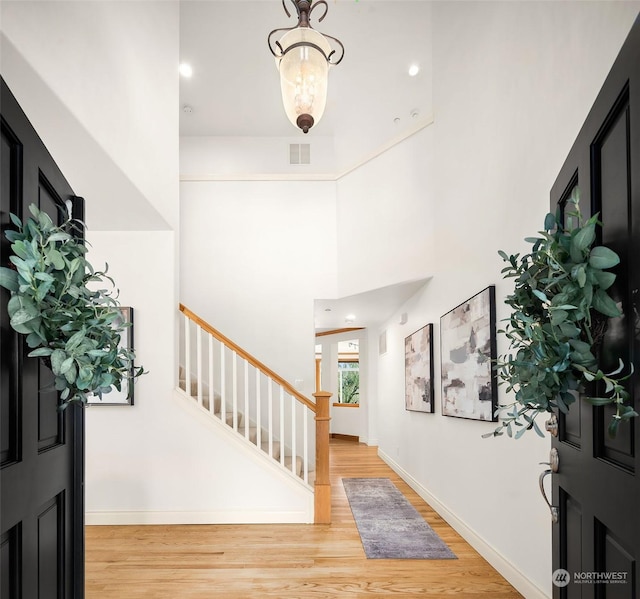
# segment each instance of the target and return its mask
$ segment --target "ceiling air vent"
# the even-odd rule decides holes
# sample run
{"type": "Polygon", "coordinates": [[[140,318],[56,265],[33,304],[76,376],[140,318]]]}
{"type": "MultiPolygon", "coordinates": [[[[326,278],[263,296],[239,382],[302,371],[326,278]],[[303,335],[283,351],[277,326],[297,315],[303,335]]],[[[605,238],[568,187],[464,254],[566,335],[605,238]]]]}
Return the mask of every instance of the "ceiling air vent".
{"type": "Polygon", "coordinates": [[[290,144],[289,149],[289,161],[291,165],[306,165],[310,164],[310,144],[290,144]]]}

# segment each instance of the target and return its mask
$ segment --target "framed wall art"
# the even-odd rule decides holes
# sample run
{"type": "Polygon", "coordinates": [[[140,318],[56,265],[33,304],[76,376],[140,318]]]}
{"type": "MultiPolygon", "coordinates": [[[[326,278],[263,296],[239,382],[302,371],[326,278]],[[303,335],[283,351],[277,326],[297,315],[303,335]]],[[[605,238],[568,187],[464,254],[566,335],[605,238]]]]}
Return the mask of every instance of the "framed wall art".
{"type": "MultiPolygon", "coordinates": [[[[123,379],[120,392],[114,386],[109,393],[103,394],[101,398],[95,395],[88,396],[87,403],[92,406],[98,406],[133,405],[133,379],[123,379]],[[131,388],[131,396],[128,395],[131,388]]],[[[132,350],[133,348],[133,307],[118,307],[121,314],[121,320],[116,322],[117,324],[130,323],[121,333],[120,346],[132,350]]],[[[133,365],[132,363],[131,374],[133,377],[133,365]]]]}
{"type": "Polygon", "coordinates": [[[495,322],[495,286],[490,286],[442,316],[440,324],[441,354],[442,415],[495,422],[498,418],[494,415],[497,405],[497,378],[492,366],[497,356],[495,322]]]}
{"type": "Polygon", "coordinates": [[[433,324],[428,324],[405,338],[405,410],[434,413],[433,372],[433,324]]]}

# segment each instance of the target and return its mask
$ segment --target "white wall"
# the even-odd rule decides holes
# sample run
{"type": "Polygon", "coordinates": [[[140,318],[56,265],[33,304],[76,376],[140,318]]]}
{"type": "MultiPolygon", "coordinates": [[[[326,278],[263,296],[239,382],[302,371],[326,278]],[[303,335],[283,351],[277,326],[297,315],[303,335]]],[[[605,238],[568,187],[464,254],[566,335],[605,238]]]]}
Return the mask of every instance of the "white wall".
{"type": "Polygon", "coordinates": [[[297,384],[305,395],[310,396],[315,390],[313,299],[319,297],[333,297],[335,292],[336,253],[335,208],[335,184],[330,182],[277,182],[182,182],[181,187],[181,301],[217,329],[293,384],[297,384]]]}
{"type": "Polygon", "coordinates": [[[78,195],[86,196],[89,226],[102,229],[131,229],[176,228],[178,215],[176,169],[178,157],[177,137],[178,115],[178,1],[62,1],[58,2],[3,0],[0,6],[2,33],[2,74],[78,195]]]}
{"type": "MultiPolygon", "coordinates": [[[[549,440],[529,435],[516,442],[506,438],[484,440],[480,437],[496,425],[441,416],[439,316],[490,284],[497,284],[498,319],[507,316],[501,300],[511,289],[498,278],[502,266],[496,250],[522,250],[524,237],[541,228],[552,183],[638,11],[640,4],[581,2],[563,3],[437,2],[433,8],[434,56],[433,71],[435,125],[338,182],[338,255],[351,258],[339,261],[340,294],[389,284],[401,279],[433,275],[431,282],[379,328],[387,331],[388,352],[378,360],[377,380],[379,452],[528,598],[551,595],[551,522],[536,485],[542,462],[548,459],[549,440]],[[431,415],[404,411],[403,340],[409,333],[430,322],[434,322],[436,414],[431,415]],[[407,325],[398,325],[400,313],[410,316],[407,325]],[[362,226],[350,226],[356,218],[362,226]]],[[[498,352],[507,349],[500,339],[498,352]]]]}
{"type": "Polygon", "coordinates": [[[337,188],[338,255],[341,259],[338,274],[338,298],[397,283],[418,279],[431,273],[436,261],[433,230],[436,224],[433,216],[436,203],[433,188],[433,162],[434,156],[433,127],[428,127],[338,181],[337,188]]]}
{"type": "Polygon", "coordinates": [[[173,297],[166,293],[166,286],[171,284],[172,272],[166,268],[172,261],[174,232],[93,232],[89,238],[92,245],[89,256],[92,263],[97,266],[108,260],[111,273],[121,288],[121,304],[134,306],[134,339],[138,360],[149,372],[136,382],[133,407],[92,406],[87,413],[86,440],[86,511],[88,524],[171,523],[309,521],[309,494],[298,486],[283,484],[282,477],[261,466],[221,435],[203,416],[184,410],[188,402],[172,394],[175,371],[172,350],[172,326],[176,311],[173,297]],[[131,265],[132,261],[145,266],[144,276],[131,265]]]}
{"type": "Polygon", "coordinates": [[[242,177],[251,172],[251,178],[271,176],[309,177],[309,173],[316,173],[315,178],[331,178],[336,169],[333,138],[328,136],[298,136],[288,137],[234,137],[182,136],[180,143],[180,170],[181,180],[242,177]],[[290,144],[308,144],[310,148],[310,165],[290,165],[290,144]]]}

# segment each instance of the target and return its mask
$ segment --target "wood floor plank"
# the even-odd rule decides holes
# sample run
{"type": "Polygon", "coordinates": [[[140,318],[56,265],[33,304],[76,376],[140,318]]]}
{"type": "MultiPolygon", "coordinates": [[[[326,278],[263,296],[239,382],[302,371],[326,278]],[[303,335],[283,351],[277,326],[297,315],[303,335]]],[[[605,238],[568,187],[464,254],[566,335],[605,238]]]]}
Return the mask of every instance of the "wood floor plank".
{"type": "Polygon", "coordinates": [[[522,596],[510,585],[394,472],[377,455],[377,448],[333,438],[331,445],[332,525],[291,525],[89,526],[86,531],[86,599],[264,599],[412,599],[417,598],[514,599],[522,596]],[[368,560],[365,556],[341,480],[347,477],[389,477],[457,556],[458,560],[368,560]]]}

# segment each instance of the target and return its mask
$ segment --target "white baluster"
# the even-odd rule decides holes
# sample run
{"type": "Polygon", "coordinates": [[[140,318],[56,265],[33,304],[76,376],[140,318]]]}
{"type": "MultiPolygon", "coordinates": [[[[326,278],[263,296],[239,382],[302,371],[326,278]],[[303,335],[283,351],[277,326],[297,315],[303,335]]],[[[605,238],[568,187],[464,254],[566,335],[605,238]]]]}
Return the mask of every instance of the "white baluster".
{"type": "Polygon", "coordinates": [[[185,327],[184,331],[185,335],[185,374],[184,372],[185,380],[185,391],[189,397],[191,395],[191,374],[190,367],[191,369],[190,358],[190,322],[189,318],[185,314],[185,327]]]}
{"type": "Polygon", "coordinates": [[[249,364],[245,358],[244,363],[244,435],[247,440],[249,437],[249,376],[248,372],[249,364]]]}
{"type": "Polygon", "coordinates": [[[303,406],[303,478],[304,482],[308,484],[308,419],[310,411],[307,406],[303,406]]]}
{"type": "Polygon", "coordinates": [[[269,455],[271,457],[273,457],[273,384],[271,379],[267,376],[268,392],[268,433],[269,455]]]}
{"type": "Polygon", "coordinates": [[[285,450],[284,445],[285,437],[284,433],[285,429],[284,422],[284,388],[280,385],[280,400],[279,404],[280,410],[280,431],[279,435],[280,441],[280,462],[284,467],[284,458],[285,450]]]}
{"type": "Polygon", "coordinates": [[[297,474],[296,469],[296,407],[297,401],[295,397],[291,394],[291,455],[291,461],[292,459],[291,468],[292,473],[297,474]]]}
{"type": "Polygon", "coordinates": [[[220,382],[221,404],[221,421],[226,424],[226,381],[225,360],[226,348],[224,344],[220,341],[220,382]]]}
{"type": "Polygon", "coordinates": [[[202,382],[202,335],[201,337],[202,329],[200,326],[197,326],[196,333],[197,333],[196,340],[196,355],[197,393],[197,398],[198,404],[202,407],[203,403],[202,382]]]}
{"type": "Polygon", "coordinates": [[[255,370],[256,376],[256,425],[257,429],[256,434],[256,444],[257,448],[261,448],[261,406],[261,388],[260,384],[261,382],[260,371],[257,367],[255,370]]]}
{"type": "Polygon", "coordinates": [[[238,432],[238,411],[237,413],[238,405],[237,406],[238,401],[237,360],[237,355],[235,351],[232,351],[232,415],[233,429],[238,432]]]}
{"type": "Polygon", "coordinates": [[[209,410],[211,414],[215,414],[214,372],[214,358],[213,354],[214,350],[213,337],[211,334],[208,334],[208,374],[209,396],[209,410]]]}

